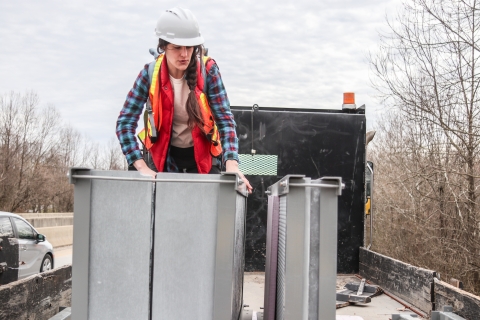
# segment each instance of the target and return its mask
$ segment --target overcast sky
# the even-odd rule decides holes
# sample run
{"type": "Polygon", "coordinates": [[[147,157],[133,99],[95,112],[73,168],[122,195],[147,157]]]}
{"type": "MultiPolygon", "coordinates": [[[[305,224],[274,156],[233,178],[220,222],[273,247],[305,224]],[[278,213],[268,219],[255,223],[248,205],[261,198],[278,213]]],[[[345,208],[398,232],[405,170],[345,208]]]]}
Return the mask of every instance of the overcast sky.
{"type": "Polygon", "coordinates": [[[104,142],[114,136],[116,119],[127,94],[140,70],[152,59],[147,49],[156,46],[157,40],[154,35],[155,24],[161,12],[177,5],[191,9],[196,16],[209,53],[218,63],[232,106],[288,107],[309,108],[341,108],[343,92],[352,91],[356,93],[357,106],[366,103],[368,128],[375,128],[375,116],[381,108],[370,85],[370,75],[367,57],[369,51],[375,51],[378,45],[378,32],[387,30],[385,16],[393,17],[400,6],[400,0],[389,0],[253,1],[178,1],[88,0],[82,1],[30,0],[18,1],[0,0],[0,95],[12,91],[23,93],[28,90],[36,91],[44,104],[50,103],[56,106],[65,121],[82,133],[99,142],[104,142]]]}

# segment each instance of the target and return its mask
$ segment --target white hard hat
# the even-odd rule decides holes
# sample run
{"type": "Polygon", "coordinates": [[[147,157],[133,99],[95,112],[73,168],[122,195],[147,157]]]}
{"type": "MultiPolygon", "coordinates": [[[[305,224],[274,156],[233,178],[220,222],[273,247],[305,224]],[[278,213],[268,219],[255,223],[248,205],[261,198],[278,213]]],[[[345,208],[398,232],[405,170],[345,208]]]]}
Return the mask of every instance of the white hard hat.
{"type": "Polygon", "coordinates": [[[155,31],[158,37],[170,43],[181,46],[196,46],[204,43],[204,40],[200,33],[198,23],[194,15],[190,10],[179,7],[175,7],[162,13],[159,19],[158,19],[155,31]]]}

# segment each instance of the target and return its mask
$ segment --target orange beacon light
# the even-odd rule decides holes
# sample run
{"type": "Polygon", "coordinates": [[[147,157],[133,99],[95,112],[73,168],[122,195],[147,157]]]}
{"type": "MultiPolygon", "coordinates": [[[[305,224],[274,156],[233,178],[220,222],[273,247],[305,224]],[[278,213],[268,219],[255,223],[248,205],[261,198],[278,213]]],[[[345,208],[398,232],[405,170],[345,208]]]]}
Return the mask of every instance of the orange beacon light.
{"type": "Polygon", "coordinates": [[[342,109],[356,109],[355,98],[355,94],[352,92],[345,92],[343,95],[343,102],[342,109]]]}

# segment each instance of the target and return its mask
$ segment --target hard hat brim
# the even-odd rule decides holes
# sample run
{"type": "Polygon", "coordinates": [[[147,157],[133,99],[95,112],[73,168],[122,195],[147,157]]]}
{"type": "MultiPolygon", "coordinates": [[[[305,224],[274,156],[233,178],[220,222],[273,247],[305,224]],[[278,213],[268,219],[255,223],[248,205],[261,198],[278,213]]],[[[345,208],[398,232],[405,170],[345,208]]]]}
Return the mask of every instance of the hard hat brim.
{"type": "Polygon", "coordinates": [[[171,38],[161,35],[163,36],[159,36],[159,38],[175,45],[182,46],[195,46],[200,45],[204,43],[204,37],[200,36],[193,38],[171,38]]]}

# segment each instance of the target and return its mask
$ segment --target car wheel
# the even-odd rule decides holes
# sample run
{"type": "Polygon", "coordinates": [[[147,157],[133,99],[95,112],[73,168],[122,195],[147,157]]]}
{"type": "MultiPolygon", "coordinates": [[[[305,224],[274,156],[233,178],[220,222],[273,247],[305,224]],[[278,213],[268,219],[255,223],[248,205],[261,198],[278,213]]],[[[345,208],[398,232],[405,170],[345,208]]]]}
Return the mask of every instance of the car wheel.
{"type": "Polygon", "coordinates": [[[48,254],[46,254],[42,262],[40,272],[42,272],[46,271],[51,270],[53,265],[51,256],[48,254]]]}

